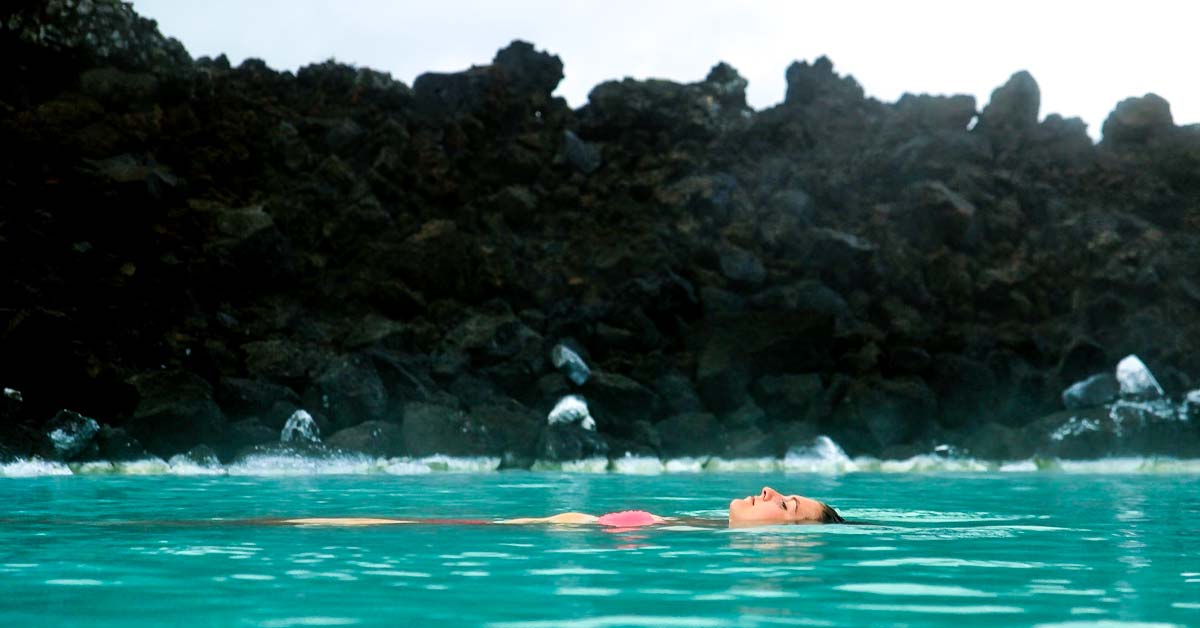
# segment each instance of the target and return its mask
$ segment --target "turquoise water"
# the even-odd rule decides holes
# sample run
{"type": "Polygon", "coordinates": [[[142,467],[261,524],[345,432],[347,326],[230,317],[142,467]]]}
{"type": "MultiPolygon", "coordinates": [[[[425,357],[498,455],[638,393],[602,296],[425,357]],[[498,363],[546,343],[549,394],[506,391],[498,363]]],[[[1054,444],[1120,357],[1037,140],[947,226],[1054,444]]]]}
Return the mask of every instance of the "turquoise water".
{"type": "Polygon", "coordinates": [[[1102,475],[1047,473],[908,474],[696,473],[651,476],[575,473],[496,472],[460,474],[262,477],[88,476],[0,478],[0,625],[211,626],[400,625],[419,619],[447,626],[853,626],[1200,625],[1200,477],[1193,475],[1102,475]],[[665,515],[722,516],[729,499],[758,491],[765,484],[827,500],[849,518],[874,522],[863,526],[797,526],[744,529],[663,527],[631,531],[523,526],[399,526],[341,529],[280,527],[236,520],[301,516],[496,517],[641,508],[665,515]]]}

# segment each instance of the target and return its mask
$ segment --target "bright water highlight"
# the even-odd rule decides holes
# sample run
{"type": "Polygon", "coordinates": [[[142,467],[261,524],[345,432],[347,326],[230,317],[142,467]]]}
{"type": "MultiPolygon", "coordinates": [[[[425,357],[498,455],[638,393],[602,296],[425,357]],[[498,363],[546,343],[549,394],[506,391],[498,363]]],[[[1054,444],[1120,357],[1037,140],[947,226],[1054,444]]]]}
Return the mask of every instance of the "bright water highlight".
{"type": "Polygon", "coordinates": [[[877,625],[940,626],[1123,626],[1200,624],[1200,478],[1192,474],[1108,475],[1045,473],[832,474],[783,473],[777,469],[756,473],[667,473],[659,475],[528,472],[260,476],[89,475],[0,478],[0,625],[392,626],[420,620],[448,625],[517,627],[877,625]],[[735,529],[670,526],[619,532],[592,527],[399,525],[367,528],[286,527],[247,520],[276,517],[363,516],[495,519],[576,510],[598,513],[635,507],[666,515],[723,517],[729,499],[758,491],[764,484],[826,500],[849,518],[872,524],[735,529]]]}

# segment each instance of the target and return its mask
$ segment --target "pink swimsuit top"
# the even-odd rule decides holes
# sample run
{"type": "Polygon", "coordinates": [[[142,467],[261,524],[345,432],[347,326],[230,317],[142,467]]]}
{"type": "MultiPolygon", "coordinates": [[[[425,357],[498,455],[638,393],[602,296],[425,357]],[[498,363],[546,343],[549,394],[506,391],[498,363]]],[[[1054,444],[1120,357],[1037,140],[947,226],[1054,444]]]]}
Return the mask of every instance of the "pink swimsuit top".
{"type": "Polygon", "coordinates": [[[630,510],[605,514],[599,517],[597,521],[599,525],[618,527],[634,527],[650,525],[657,523],[653,515],[645,511],[635,510],[630,510]]]}

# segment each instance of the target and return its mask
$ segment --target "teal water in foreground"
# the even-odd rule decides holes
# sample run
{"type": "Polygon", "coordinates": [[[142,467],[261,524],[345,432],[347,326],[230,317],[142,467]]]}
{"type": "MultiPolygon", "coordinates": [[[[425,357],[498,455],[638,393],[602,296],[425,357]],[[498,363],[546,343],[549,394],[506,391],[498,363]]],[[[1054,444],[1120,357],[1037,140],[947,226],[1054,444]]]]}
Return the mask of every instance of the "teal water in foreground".
{"type": "Polygon", "coordinates": [[[0,478],[0,625],[77,626],[390,626],[422,621],[444,626],[961,626],[1095,626],[1200,625],[1200,477],[1194,475],[920,474],[695,473],[651,476],[546,472],[497,472],[390,475],[262,477],[90,476],[0,478]],[[617,531],[587,527],[416,525],[342,529],[281,527],[242,521],[262,517],[361,516],[496,518],[577,510],[597,513],[635,507],[666,515],[723,517],[729,499],[756,492],[765,484],[827,500],[847,516],[873,525],[786,526],[743,529],[668,527],[617,531]]]}

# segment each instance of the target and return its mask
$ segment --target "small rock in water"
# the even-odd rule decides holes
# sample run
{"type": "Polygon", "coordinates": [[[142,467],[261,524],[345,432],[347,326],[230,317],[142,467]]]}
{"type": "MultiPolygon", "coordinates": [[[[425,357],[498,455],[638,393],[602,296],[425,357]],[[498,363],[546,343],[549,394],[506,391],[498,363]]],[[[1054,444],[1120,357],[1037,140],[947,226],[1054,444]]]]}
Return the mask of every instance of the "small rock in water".
{"type": "Polygon", "coordinates": [[[46,435],[53,449],[54,456],[62,460],[69,460],[83,451],[91,442],[100,429],[98,422],[90,418],[68,410],[63,409],[47,425],[47,431],[46,435]]]}
{"type": "Polygon", "coordinates": [[[550,412],[547,418],[548,425],[562,425],[576,423],[584,429],[592,431],[596,429],[595,421],[591,416],[586,401],[579,395],[568,395],[560,400],[550,412]]]}
{"type": "Polygon", "coordinates": [[[562,344],[558,344],[551,350],[551,358],[552,364],[577,385],[582,385],[590,378],[590,369],[580,356],[570,348],[562,344]]]}
{"type": "Polygon", "coordinates": [[[1113,400],[1121,390],[1117,380],[1111,373],[1099,373],[1073,384],[1062,392],[1061,398],[1066,409],[1080,409],[1101,406],[1113,400]]]}
{"type": "Polygon", "coordinates": [[[280,443],[320,443],[319,429],[311,415],[306,411],[301,409],[294,412],[287,420],[281,432],[280,443]]]}
{"type": "Polygon", "coordinates": [[[1200,421],[1200,389],[1188,392],[1185,396],[1180,413],[1181,417],[1187,420],[1200,421]]]}
{"type": "Polygon", "coordinates": [[[1119,362],[1116,369],[1116,377],[1119,383],[1120,393],[1123,396],[1145,399],[1152,399],[1162,397],[1164,393],[1162,388],[1145,364],[1135,355],[1129,355],[1119,362]]]}

